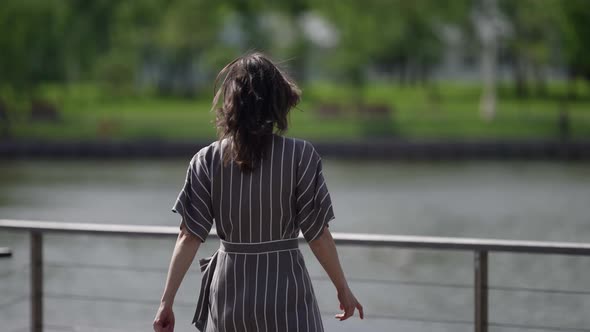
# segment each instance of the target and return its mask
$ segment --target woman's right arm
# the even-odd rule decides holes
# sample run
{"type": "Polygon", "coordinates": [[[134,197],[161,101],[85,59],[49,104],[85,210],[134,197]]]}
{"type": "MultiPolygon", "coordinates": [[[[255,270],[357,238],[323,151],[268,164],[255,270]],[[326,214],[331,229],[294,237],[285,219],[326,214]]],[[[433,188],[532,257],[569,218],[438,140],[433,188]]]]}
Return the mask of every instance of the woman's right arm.
{"type": "Polygon", "coordinates": [[[328,227],[324,227],[321,235],[315,239],[309,242],[310,248],[330,278],[336,289],[340,303],[340,309],[345,312],[334,316],[342,321],[353,315],[356,307],[362,320],[364,318],[363,307],[357,300],[350,289],[348,285],[341,266],[335,244],[328,227]]]}
{"type": "Polygon", "coordinates": [[[170,263],[167,276],[163,294],[161,300],[160,306],[156,314],[153,324],[154,331],[159,332],[173,332],[175,320],[172,308],[177,291],[197,252],[202,242],[198,237],[190,233],[185,227],[183,222],[175,245],[170,263]]]}

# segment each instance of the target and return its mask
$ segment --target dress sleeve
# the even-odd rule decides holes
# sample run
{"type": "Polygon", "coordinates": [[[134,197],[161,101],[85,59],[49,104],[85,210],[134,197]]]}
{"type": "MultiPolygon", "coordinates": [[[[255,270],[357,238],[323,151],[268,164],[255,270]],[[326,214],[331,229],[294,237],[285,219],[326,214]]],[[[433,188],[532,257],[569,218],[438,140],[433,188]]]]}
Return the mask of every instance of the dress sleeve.
{"type": "Polygon", "coordinates": [[[296,188],[296,205],[297,209],[296,222],[299,226],[307,242],[310,242],[318,237],[322,232],[324,226],[329,227],[328,222],[335,218],[330,195],[322,170],[322,162],[321,157],[311,143],[305,142],[302,152],[301,162],[298,165],[298,176],[296,188]]]}
{"type": "Polygon", "coordinates": [[[191,160],[188,167],[184,184],[172,208],[172,212],[180,214],[181,218],[181,226],[183,222],[187,229],[193,234],[200,238],[203,243],[205,241],[212,227],[213,223],[211,196],[211,179],[203,155],[197,153],[191,160]]]}

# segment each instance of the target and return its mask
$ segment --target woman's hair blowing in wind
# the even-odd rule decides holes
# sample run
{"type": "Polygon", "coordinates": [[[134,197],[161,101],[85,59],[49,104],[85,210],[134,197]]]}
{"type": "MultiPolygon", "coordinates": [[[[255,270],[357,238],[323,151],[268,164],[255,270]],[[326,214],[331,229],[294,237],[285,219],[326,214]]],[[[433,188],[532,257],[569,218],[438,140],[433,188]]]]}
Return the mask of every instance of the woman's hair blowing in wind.
{"type": "Polygon", "coordinates": [[[278,135],[284,133],[288,127],[288,112],[299,103],[301,92],[292,79],[282,71],[264,54],[257,52],[236,58],[222,69],[215,80],[215,92],[212,109],[216,109],[216,119],[217,133],[220,141],[227,137],[230,143],[229,153],[224,152],[223,160],[224,164],[233,159],[243,171],[253,170],[262,157],[276,127],[278,135]],[[221,84],[217,90],[217,84],[222,78],[221,84]]]}

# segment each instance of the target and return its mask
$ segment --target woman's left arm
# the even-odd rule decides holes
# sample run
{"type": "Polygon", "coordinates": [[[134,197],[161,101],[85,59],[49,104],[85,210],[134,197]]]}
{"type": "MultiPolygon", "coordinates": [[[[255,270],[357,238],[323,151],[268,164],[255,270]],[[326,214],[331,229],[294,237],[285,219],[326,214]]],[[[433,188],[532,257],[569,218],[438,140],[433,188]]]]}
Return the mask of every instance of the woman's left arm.
{"type": "Polygon", "coordinates": [[[196,236],[187,231],[184,224],[182,224],[173,252],[169,268],[165,286],[160,305],[153,324],[154,331],[159,332],[172,332],[174,329],[174,315],[172,310],[173,304],[176,294],[185,275],[193,261],[195,256],[202,241],[196,236]]]}

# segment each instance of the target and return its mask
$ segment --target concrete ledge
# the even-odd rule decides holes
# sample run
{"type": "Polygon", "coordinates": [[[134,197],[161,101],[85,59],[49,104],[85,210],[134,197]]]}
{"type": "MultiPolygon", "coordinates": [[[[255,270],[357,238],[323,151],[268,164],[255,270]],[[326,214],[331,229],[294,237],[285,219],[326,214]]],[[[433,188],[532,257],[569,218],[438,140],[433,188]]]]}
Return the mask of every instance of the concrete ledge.
{"type": "MultiPolygon", "coordinates": [[[[311,141],[323,156],[336,158],[355,159],[416,160],[590,160],[590,140],[584,141],[519,140],[501,141],[488,140],[474,141],[411,141],[377,139],[373,140],[330,142],[311,141]]],[[[43,158],[113,158],[117,159],[138,158],[185,158],[191,156],[202,147],[207,145],[212,141],[178,142],[152,141],[118,142],[110,141],[76,142],[17,141],[0,142],[0,159],[43,158]]]]}

